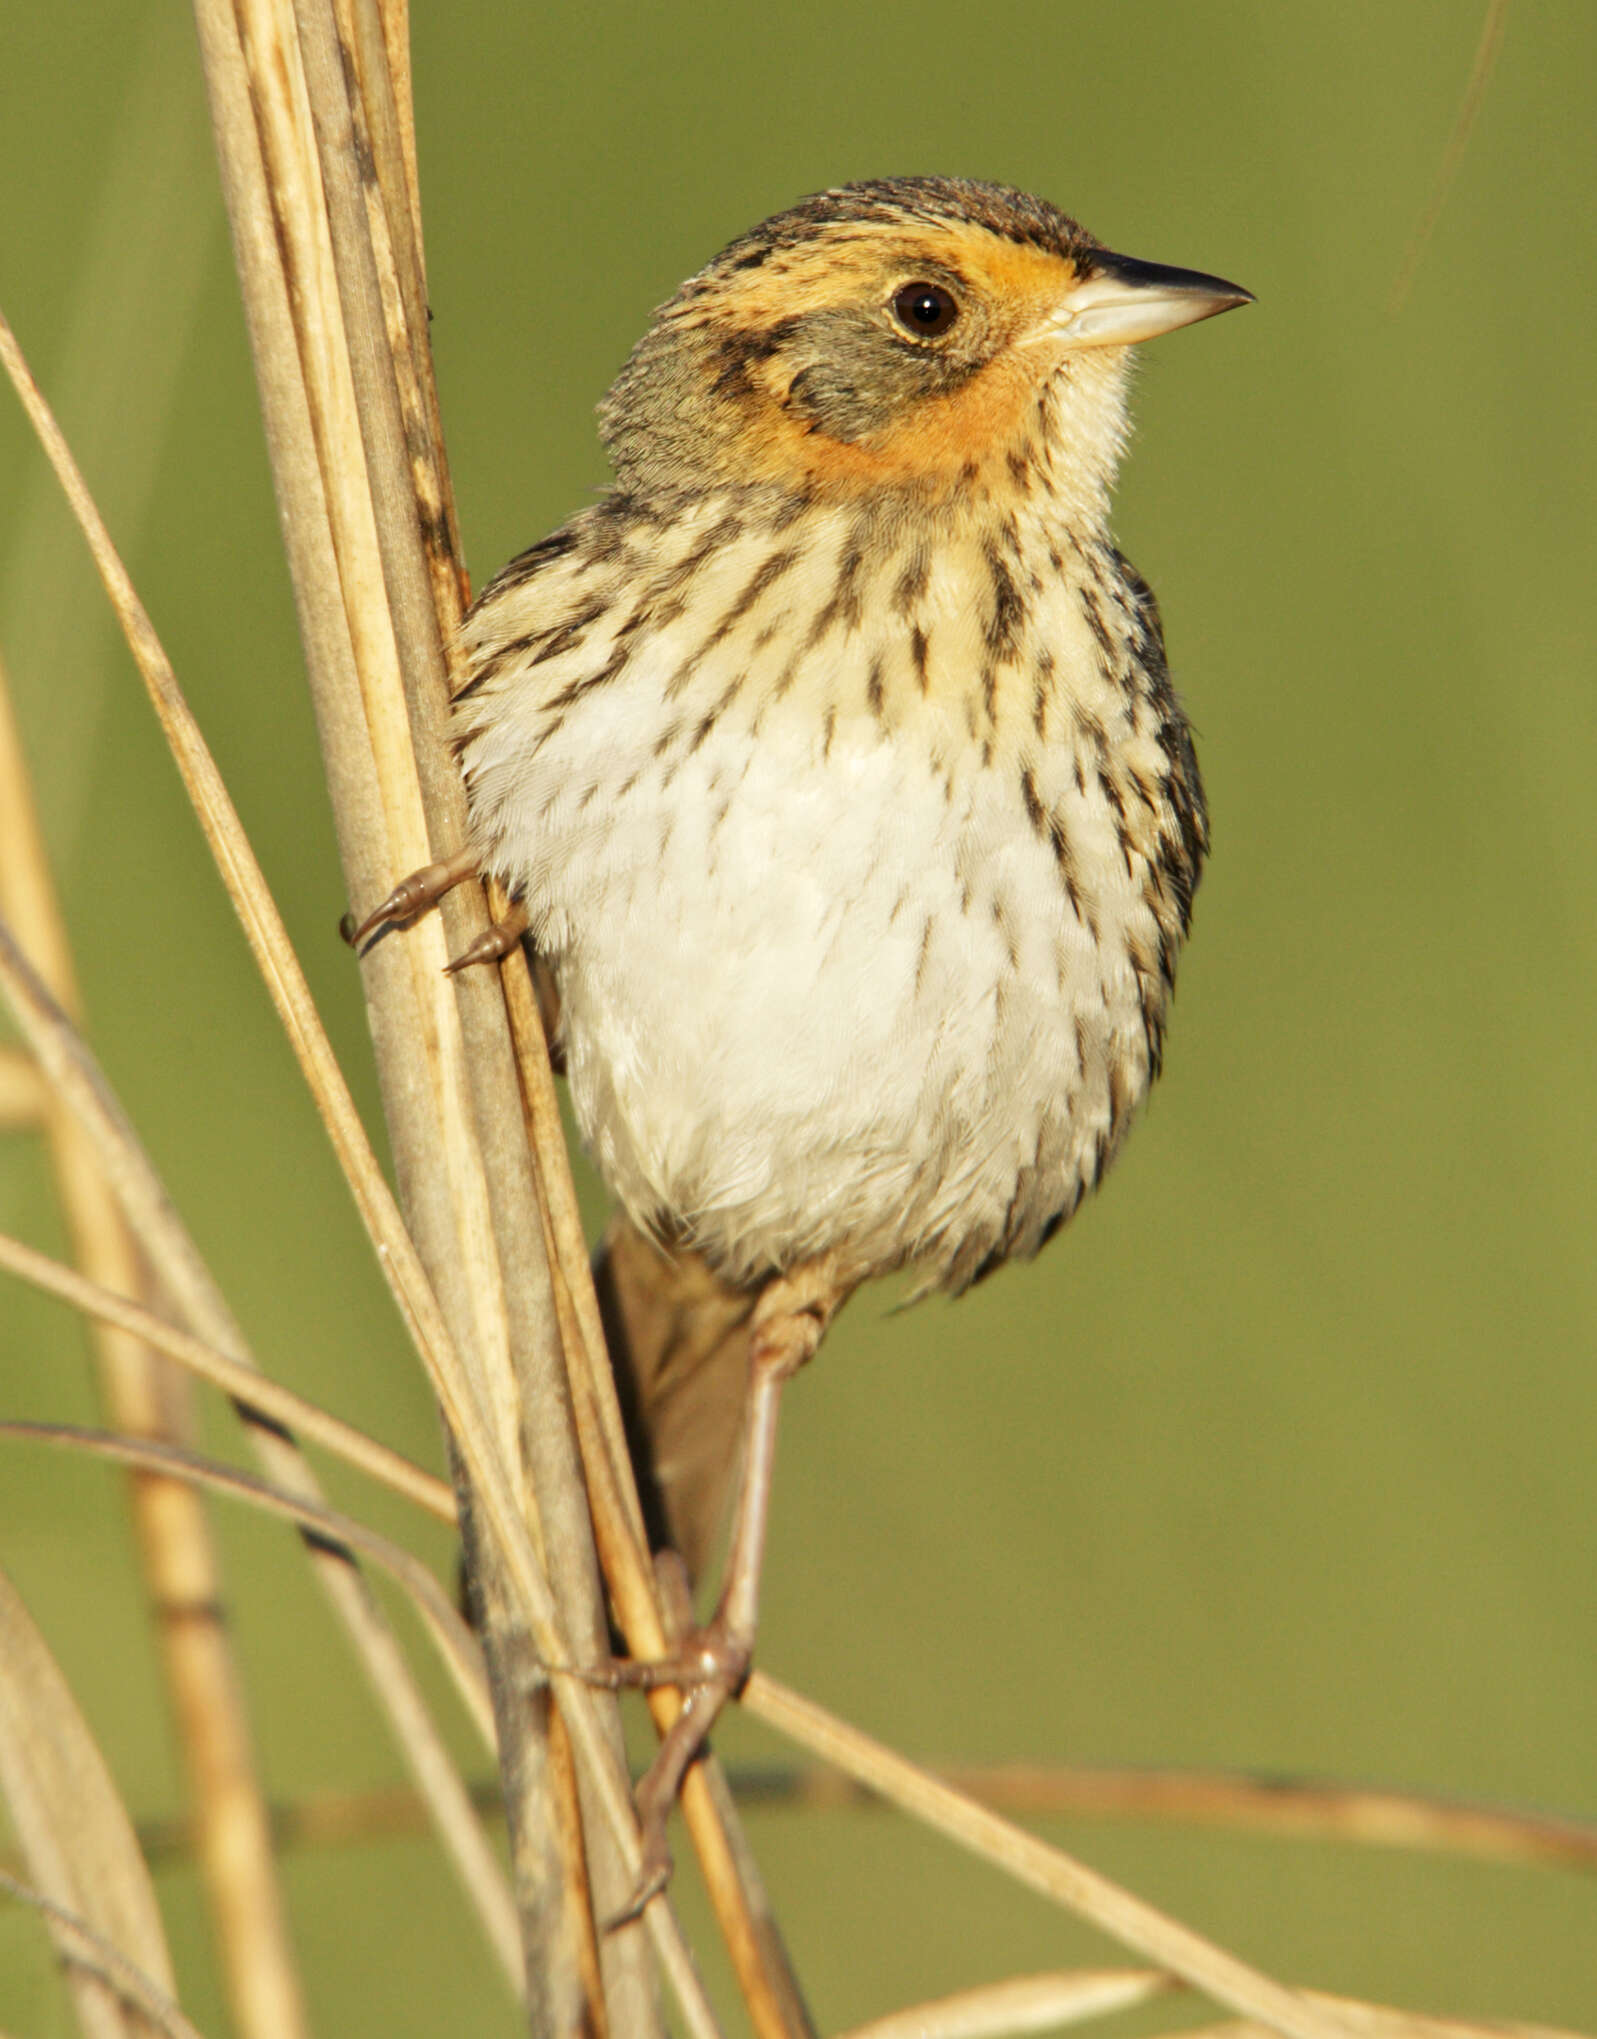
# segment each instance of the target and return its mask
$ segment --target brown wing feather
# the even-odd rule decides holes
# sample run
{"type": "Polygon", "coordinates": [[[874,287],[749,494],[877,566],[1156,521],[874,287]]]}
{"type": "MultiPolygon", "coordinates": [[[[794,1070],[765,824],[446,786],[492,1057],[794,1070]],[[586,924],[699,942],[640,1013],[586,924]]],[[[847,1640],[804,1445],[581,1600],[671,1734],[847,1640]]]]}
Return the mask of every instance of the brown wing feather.
{"type": "Polygon", "coordinates": [[[612,1218],[596,1255],[595,1280],[652,1549],[675,1548],[695,1580],[701,1575],[719,1532],[738,1453],[748,1362],[748,1326],[756,1298],[723,1283],[697,1254],[669,1254],[618,1214],[612,1218]]]}

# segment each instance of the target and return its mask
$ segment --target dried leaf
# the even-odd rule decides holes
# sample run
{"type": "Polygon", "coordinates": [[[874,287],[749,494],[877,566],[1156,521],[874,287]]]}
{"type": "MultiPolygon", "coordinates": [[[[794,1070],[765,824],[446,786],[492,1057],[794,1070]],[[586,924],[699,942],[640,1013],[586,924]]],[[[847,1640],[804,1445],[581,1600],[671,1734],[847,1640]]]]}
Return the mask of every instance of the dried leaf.
{"type": "MultiPolygon", "coordinates": [[[[44,1897],[84,1918],[95,1931],[168,1995],[175,1995],[174,1975],[150,1878],[117,1788],[60,1669],[14,1587],[0,1572],[0,1781],[32,1880],[44,1897]]],[[[106,1982],[73,1962],[67,1970],[81,2027],[93,2039],[142,2039],[158,2029],[106,1982]]],[[[65,1930],[51,1926],[64,1955],[75,1946],[65,1930]]]]}

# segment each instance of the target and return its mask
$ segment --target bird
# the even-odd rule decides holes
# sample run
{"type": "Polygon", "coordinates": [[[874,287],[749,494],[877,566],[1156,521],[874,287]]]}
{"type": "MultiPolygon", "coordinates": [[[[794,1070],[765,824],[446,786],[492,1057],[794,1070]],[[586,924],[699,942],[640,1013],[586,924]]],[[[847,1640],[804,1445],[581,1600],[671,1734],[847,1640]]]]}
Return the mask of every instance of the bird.
{"type": "Polygon", "coordinates": [[[1191,729],[1170,678],[1158,601],[1112,537],[1111,493],[1127,439],[1130,353],[1136,343],[1253,301],[1232,282],[1116,254],[1049,201],[988,181],[916,175],[842,185],[805,199],[733,241],[659,308],[599,408],[614,485],[489,581],[463,622],[452,734],[469,796],[470,841],[442,876],[492,875],[519,907],[485,955],[526,934],[558,1004],[555,1034],[580,1135],[618,1207],[599,1272],[656,1536],[702,1564],[742,1445],[717,1611],[656,1674],[682,1686],[686,1704],[638,1792],[645,1852],[639,1904],[670,1874],[665,1821],[684,1773],[751,1664],[780,1393],[860,1284],[906,1270],[919,1293],[957,1294],[1049,1241],[1105,1174],[1159,1070],[1175,975],[1210,837],[1191,729]]]}

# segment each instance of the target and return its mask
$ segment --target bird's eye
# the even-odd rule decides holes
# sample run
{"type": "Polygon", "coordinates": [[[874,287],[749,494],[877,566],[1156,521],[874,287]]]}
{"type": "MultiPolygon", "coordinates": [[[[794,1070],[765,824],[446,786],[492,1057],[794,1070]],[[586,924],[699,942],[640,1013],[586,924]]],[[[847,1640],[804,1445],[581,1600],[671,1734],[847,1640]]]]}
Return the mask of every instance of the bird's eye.
{"type": "Polygon", "coordinates": [[[947,332],[959,317],[959,306],[949,291],[939,285],[924,281],[915,281],[904,286],[893,296],[892,309],[895,317],[906,330],[917,337],[938,337],[947,332]]]}

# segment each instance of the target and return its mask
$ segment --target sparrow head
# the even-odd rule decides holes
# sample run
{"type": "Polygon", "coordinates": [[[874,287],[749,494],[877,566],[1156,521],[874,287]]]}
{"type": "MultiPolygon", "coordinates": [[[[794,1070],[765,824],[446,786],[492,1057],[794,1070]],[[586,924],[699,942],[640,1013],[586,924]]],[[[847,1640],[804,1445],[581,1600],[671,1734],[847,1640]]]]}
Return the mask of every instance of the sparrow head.
{"type": "Polygon", "coordinates": [[[822,499],[901,490],[932,500],[1034,484],[1101,506],[1124,443],[1127,346],[1249,301],[1251,293],[1212,277],[1117,256],[1052,204],[1012,189],[965,180],[908,177],[846,186],[807,199],[731,244],[660,309],[601,407],[601,427],[622,489],[646,495],[760,482],[822,499]]]}

